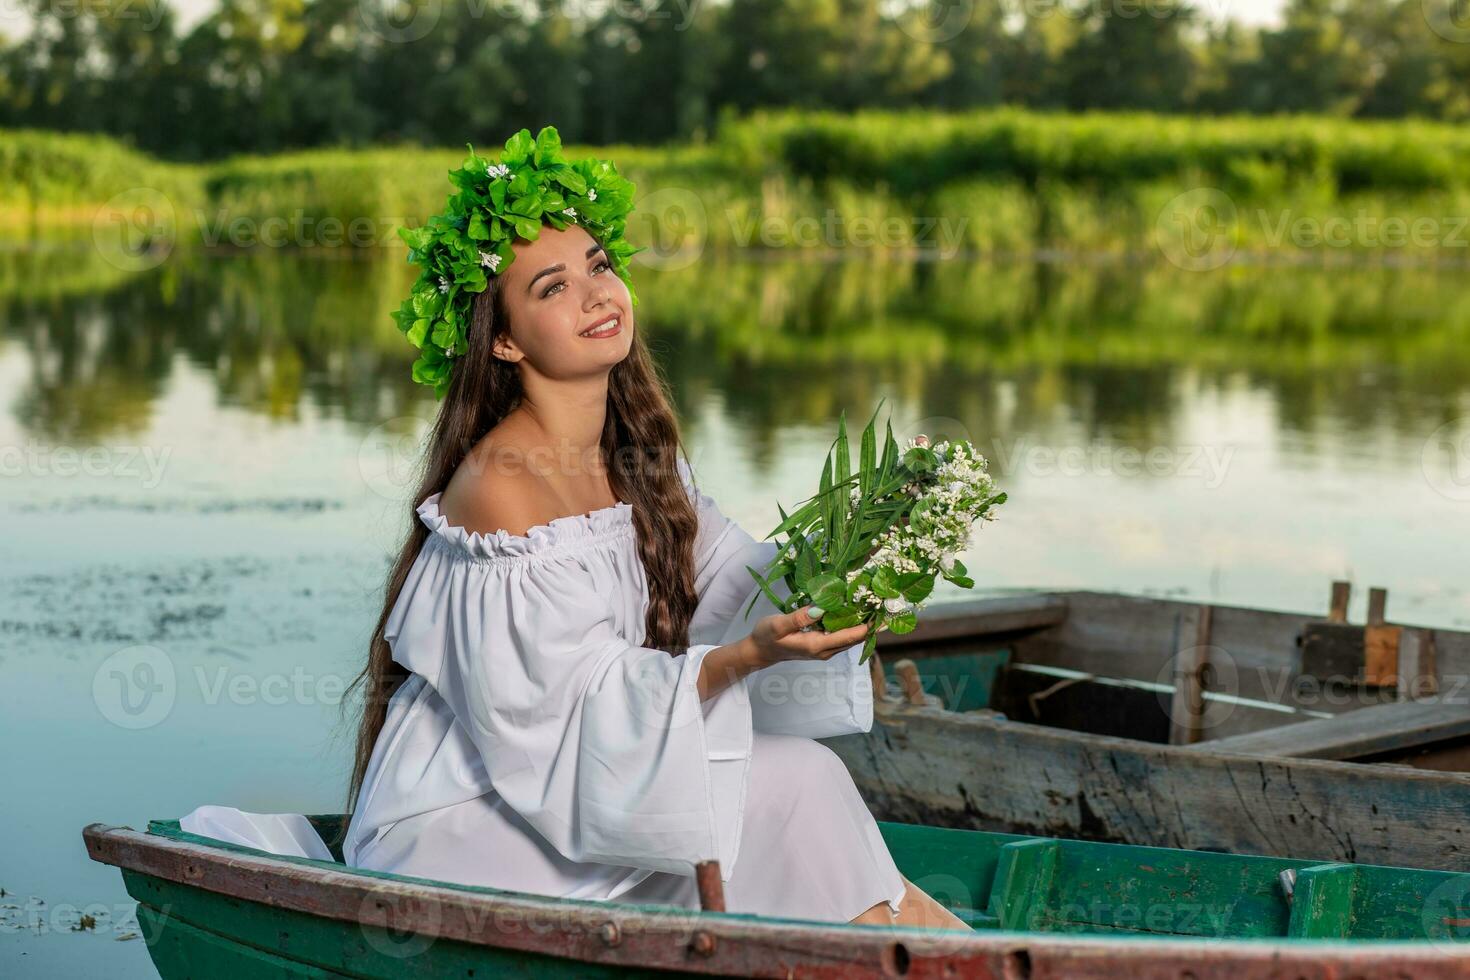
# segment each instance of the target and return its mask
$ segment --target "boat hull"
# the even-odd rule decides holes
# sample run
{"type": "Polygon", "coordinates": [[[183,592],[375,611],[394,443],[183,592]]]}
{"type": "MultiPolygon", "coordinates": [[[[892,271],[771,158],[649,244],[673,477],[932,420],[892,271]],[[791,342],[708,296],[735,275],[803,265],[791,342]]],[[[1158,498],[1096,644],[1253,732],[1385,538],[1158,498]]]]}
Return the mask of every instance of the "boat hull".
{"type": "Polygon", "coordinates": [[[1470,774],[1428,772],[1405,767],[1213,753],[1128,739],[1104,737],[937,708],[893,706],[880,711],[871,732],[824,740],[843,760],[872,811],[881,820],[1142,845],[1470,872],[1470,774]]]}
{"type": "Polygon", "coordinates": [[[974,932],[881,928],[604,902],[563,900],[364,871],[329,862],[284,857],[187,835],[173,823],[152,834],[94,824],[83,833],[92,858],[121,868],[158,971],[167,980],[188,977],[577,977],[682,975],[841,978],[918,977],[1230,977],[1337,978],[1343,976],[1463,977],[1470,974],[1459,910],[1470,900],[1470,875],[1162,850],[882,824],[885,839],[904,873],[972,923],[974,932]],[[1280,887],[1283,872],[1292,875],[1293,891],[1280,887]]]}

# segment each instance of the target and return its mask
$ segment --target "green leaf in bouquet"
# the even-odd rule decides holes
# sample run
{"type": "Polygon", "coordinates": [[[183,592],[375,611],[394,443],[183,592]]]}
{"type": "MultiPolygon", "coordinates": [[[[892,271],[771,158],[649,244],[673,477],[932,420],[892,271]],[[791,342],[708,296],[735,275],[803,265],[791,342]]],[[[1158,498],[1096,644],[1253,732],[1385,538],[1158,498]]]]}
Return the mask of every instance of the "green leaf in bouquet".
{"type": "Polygon", "coordinates": [[[825,610],[835,609],[844,606],[846,601],[846,583],[844,577],[835,573],[828,572],[816,576],[810,580],[808,592],[813,603],[825,610]]]}
{"type": "Polygon", "coordinates": [[[842,483],[847,481],[851,470],[849,444],[845,421],[845,409],[839,412],[839,429],[835,444],[834,453],[835,462],[833,474],[834,483],[842,483]]]}
{"type": "Polygon", "coordinates": [[[951,570],[947,576],[954,576],[963,577],[967,575],[967,568],[962,561],[957,558],[953,561],[951,570]]]}
{"type": "Polygon", "coordinates": [[[794,563],[789,561],[781,561],[779,562],[774,562],[767,567],[763,577],[766,582],[770,583],[794,574],[794,563]]]}
{"type": "Polygon", "coordinates": [[[851,527],[844,543],[839,557],[835,563],[839,568],[846,569],[852,565],[860,554],[865,554],[870,545],[867,543],[873,538],[865,529],[865,519],[868,502],[866,496],[860,496],[856,510],[852,516],[851,527]]]}
{"type": "Polygon", "coordinates": [[[926,496],[917,499],[909,511],[908,520],[911,527],[917,532],[921,534],[932,528],[933,523],[930,517],[934,504],[933,497],[926,496]]]}
{"type": "Polygon", "coordinates": [[[917,624],[917,618],[914,611],[910,610],[887,619],[887,625],[894,634],[905,634],[913,631],[917,624]]]}
{"type": "Polygon", "coordinates": [[[820,516],[820,502],[813,497],[809,502],[790,515],[784,518],[782,524],[770,534],[785,533],[794,535],[803,533],[817,522],[820,516]]]}
{"type": "Polygon", "coordinates": [[[832,632],[858,625],[863,619],[863,613],[855,607],[845,605],[824,613],[821,622],[827,632],[832,632]]]}
{"type": "Polygon", "coordinates": [[[797,583],[802,591],[809,592],[811,580],[819,574],[820,570],[818,559],[814,548],[808,543],[804,537],[798,536],[793,540],[797,551],[795,574],[797,583]]]}
{"type": "Polygon", "coordinates": [[[873,629],[869,633],[864,643],[864,647],[859,662],[864,664],[869,658],[875,649],[878,635],[877,630],[873,629]]]}
{"type": "MultiPolygon", "coordinates": [[[[777,608],[784,608],[782,601],[771,591],[768,581],[758,572],[753,568],[747,565],[746,567],[759,585],[760,593],[765,595],[777,608]]],[[[753,596],[751,602],[746,609],[747,616],[755,604],[757,597],[753,596]]]]}
{"type": "Polygon", "coordinates": [[[807,528],[814,524],[820,515],[820,502],[815,494],[794,512],[788,515],[778,502],[778,510],[782,516],[782,522],[765,537],[771,538],[783,533],[793,536],[805,534],[807,528]]]}
{"type": "Polygon", "coordinates": [[[883,598],[897,598],[900,594],[897,582],[897,575],[892,566],[884,564],[878,567],[874,572],[869,586],[874,593],[883,598]]]}
{"type": "Polygon", "coordinates": [[[917,445],[910,448],[904,455],[904,465],[912,472],[918,474],[928,473],[938,466],[938,459],[934,452],[926,447],[917,445]]]}
{"type": "Polygon", "coordinates": [[[777,506],[782,518],[782,522],[765,537],[768,539],[773,538],[781,534],[789,534],[794,528],[798,522],[798,515],[788,515],[778,501],[777,506]]]}
{"type": "Polygon", "coordinates": [[[825,459],[819,482],[819,499],[821,526],[830,529],[833,524],[832,502],[833,498],[832,490],[832,460],[830,454],[825,459]]]}
{"type": "Polygon", "coordinates": [[[970,589],[974,587],[974,580],[965,576],[948,577],[948,581],[961,588],[970,589]]]}
{"type": "Polygon", "coordinates": [[[836,565],[845,571],[846,565],[839,557],[846,553],[851,528],[849,519],[850,503],[850,485],[851,467],[849,445],[845,421],[845,409],[839,413],[839,429],[834,450],[832,520],[827,526],[830,543],[829,554],[836,565]]]}
{"type": "Polygon", "coordinates": [[[880,472],[885,481],[892,477],[897,463],[897,443],[894,438],[890,420],[886,424],[886,432],[882,463],[880,467],[880,472]]]}
{"type": "Polygon", "coordinates": [[[894,505],[887,517],[879,527],[868,537],[873,538],[879,538],[897,523],[906,513],[909,507],[908,503],[899,503],[894,505]]]}
{"type": "Polygon", "coordinates": [[[902,595],[907,601],[916,603],[922,601],[929,596],[935,586],[935,578],[932,574],[914,573],[919,575],[918,580],[905,585],[901,586],[902,595]]]}
{"type": "Polygon", "coordinates": [[[859,487],[861,495],[866,498],[873,485],[877,475],[875,471],[876,463],[876,451],[874,426],[876,419],[876,409],[874,416],[863,430],[860,442],[859,465],[859,487]]]}

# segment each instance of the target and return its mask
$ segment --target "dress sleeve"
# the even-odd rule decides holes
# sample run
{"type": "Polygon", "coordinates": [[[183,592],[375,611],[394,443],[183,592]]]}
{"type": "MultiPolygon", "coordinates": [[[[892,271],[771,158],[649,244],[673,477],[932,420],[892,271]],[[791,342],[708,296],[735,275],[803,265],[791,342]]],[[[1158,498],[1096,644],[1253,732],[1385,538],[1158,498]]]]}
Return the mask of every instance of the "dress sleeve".
{"type": "MultiPolygon", "coordinates": [[[[857,644],[824,661],[786,661],[747,675],[743,689],[749,699],[753,730],[818,738],[870,731],[873,719],[872,681],[868,666],[859,663],[863,644],[857,644]]],[[[758,542],[736,522],[724,516],[714,500],[695,485],[686,463],[680,460],[680,469],[700,517],[695,550],[696,587],[700,597],[690,628],[690,642],[732,643],[747,635],[758,619],[781,612],[759,589],[745,566],[761,570],[775,558],[778,548],[774,541],[758,542]],[[747,617],[744,611],[754,597],[755,603],[747,617]]],[[[791,594],[783,581],[777,581],[771,589],[782,600],[791,594]]]]}
{"type": "Polygon", "coordinates": [[[588,562],[573,551],[540,560],[474,562],[441,556],[418,562],[403,588],[426,598],[420,611],[409,602],[386,629],[396,659],[438,690],[479,752],[494,790],[566,858],[690,875],[697,862],[717,858],[727,879],[736,858],[751,742],[749,705],[725,691],[701,704],[696,684],[702,660],[716,644],[696,644],[679,656],[633,644],[617,632],[612,602],[598,587],[588,562]]]}
{"type": "MultiPolygon", "coordinates": [[[[694,550],[695,584],[699,599],[689,627],[691,643],[704,642],[721,643],[731,621],[743,612],[757,587],[746,566],[761,570],[774,559],[778,549],[775,541],[757,541],[736,522],[725,517],[711,497],[703,493],[694,483],[686,464],[681,459],[680,467],[686,486],[698,514],[698,528],[694,550]]],[[[751,624],[757,618],[752,614],[751,624]]]]}

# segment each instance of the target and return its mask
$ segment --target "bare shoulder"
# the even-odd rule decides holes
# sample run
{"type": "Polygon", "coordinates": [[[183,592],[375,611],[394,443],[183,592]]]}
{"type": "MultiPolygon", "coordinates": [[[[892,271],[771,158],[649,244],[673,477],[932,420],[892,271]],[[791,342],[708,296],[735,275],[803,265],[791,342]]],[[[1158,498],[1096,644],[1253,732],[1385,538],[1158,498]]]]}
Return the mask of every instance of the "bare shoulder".
{"type": "Polygon", "coordinates": [[[553,506],[543,480],[524,466],[517,464],[518,454],[512,447],[496,445],[488,439],[475,447],[457,469],[441,497],[440,512],[454,525],[472,533],[491,534],[501,530],[514,535],[523,535],[531,527],[546,522],[547,509],[553,506]]]}

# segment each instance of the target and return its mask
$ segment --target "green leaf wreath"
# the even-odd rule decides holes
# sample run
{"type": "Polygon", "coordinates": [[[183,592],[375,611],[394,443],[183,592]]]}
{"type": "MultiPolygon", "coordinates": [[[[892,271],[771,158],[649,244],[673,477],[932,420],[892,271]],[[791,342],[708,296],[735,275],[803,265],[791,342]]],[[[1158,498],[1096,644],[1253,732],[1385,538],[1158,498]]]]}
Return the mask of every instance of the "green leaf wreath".
{"type": "Polygon", "coordinates": [[[613,271],[626,283],[634,306],[638,301],[630,278],[629,261],[638,251],[624,237],[627,218],[633,207],[634,185],[619,174],[611,161],[591,157],[567,161],[556,128],[546,125],[533,140],[527,128],[508,139],[497,163],[477,156],[472,144],[461,168],[447,173],[456,190],[449,195],[444,213],[433,216],[421,227],[397,229],[409,248],[408,261],[422,267],[410,295],[392,315],[400,329],[420,352],[411,369],[414,381],[433,386],[439,399],[447,392],[454,358],[465,353],[473,296],[487,289],[490,276],[502,274],[514,260],[512,245],[516,238],[535,242],[544,222],[561,231],[575,222],[603,246],[613,271]]]}

